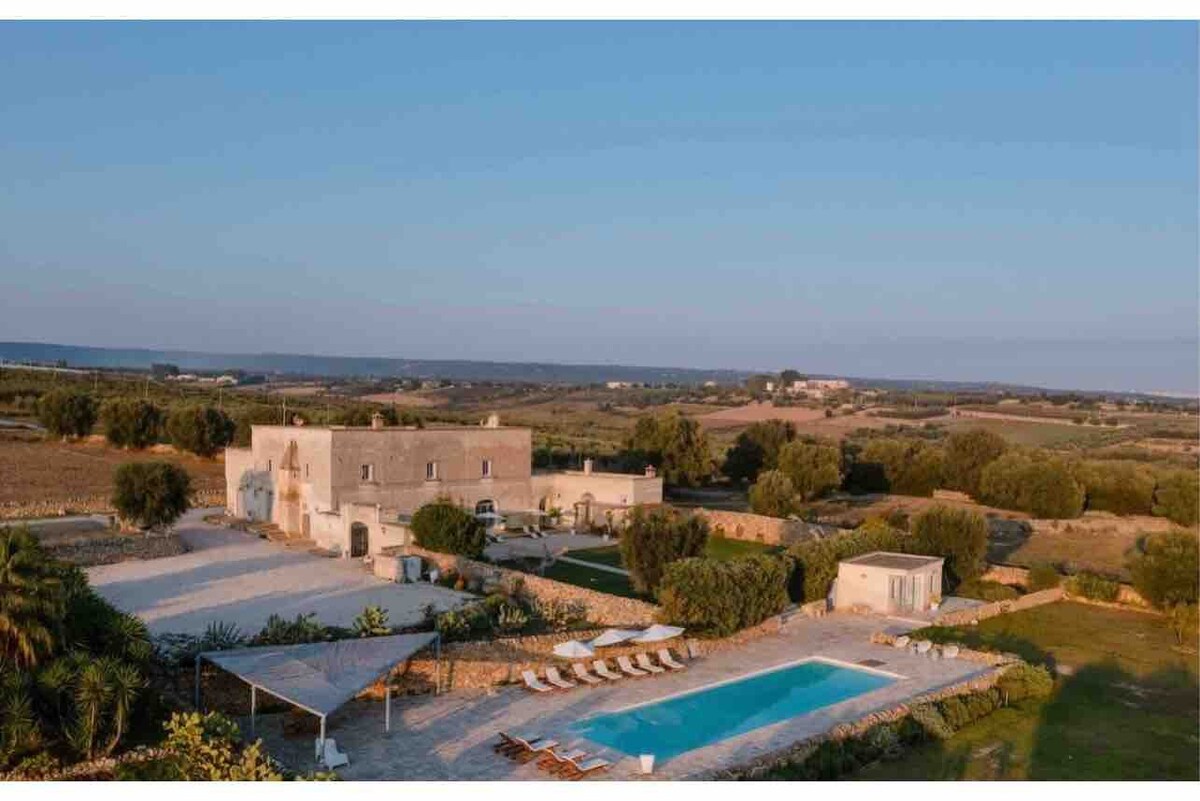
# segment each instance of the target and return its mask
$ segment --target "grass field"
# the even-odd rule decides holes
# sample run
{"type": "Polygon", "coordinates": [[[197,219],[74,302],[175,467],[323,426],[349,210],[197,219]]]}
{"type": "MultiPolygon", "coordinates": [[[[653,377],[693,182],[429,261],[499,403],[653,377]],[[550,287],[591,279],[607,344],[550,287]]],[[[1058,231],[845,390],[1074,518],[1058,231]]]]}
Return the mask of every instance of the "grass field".
{"type": "Polygon", "coordinates": [[[1062,602],[986,620],[973,628],[928,630],[932,639],[946,639],[1018,653],[1028,660],[1052,665],[1061,673],[1054,695],[1044,702],[1006,708],[965,728],[948,741],[904,754],[900,759],[867,768],[856,777],[864,780],[978,779],[1127,780],[1198,779],[1200,754],[1196,644],[1183,651],[1161,616],[1062,602]]]}

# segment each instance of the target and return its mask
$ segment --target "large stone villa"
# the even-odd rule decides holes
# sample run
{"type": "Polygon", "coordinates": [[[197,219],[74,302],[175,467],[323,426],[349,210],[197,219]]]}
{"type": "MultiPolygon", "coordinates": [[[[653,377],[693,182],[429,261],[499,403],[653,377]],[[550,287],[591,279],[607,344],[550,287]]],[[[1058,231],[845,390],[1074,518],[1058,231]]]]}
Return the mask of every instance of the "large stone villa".
{"type": "Polygon", "coordinates": [[[533,521],[549,511],[559,510],[565,523],[582,529],[619,521],[633,505],[662,503],[662,480],[649,467],[643,476],[593,471],[589,460],[581,471],[532,472],[532,430],[501,425],[494,414],[478,426],[428,427],[388,427],[377,414],[370,427],[253,425],[250,448],[228,448],[224,454],[229,512],[237,517],[274,523],[288,535],[311,539],[320,546],[353,558],[378,553],[382,548],[410,544],[407,518],[421,506],[443,495],[479,515],[492,514],[533,521]]]}

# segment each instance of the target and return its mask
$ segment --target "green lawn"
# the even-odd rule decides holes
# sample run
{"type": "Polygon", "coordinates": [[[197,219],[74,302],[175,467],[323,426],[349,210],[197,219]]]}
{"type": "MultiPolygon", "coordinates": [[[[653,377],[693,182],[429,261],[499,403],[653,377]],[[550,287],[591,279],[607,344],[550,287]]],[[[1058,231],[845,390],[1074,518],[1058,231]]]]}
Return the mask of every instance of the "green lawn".
{"type": "MultiPolygon", "coordinates": [[[[720,560],[724,560],[778,551],[778,547],[755,542],[716,537],[709,537],[704,556],[720,560]]],[[[619,546],[614,545],[598,548],[575,550],[568,553],[572,558],[619,568],[623,567],[619,546]]]]}
{"type": "Polygon", "coordinates": [[[909,752],[896,761],[878,764],[860,772],[857,778],[871,780],[914,779],[1046,779],[1050,780],[1197,779],[1200,774],[1200,740],[1198,736],[1200,696],[1194,646],[1188,653],[1176,647],[1174,636],[1161,617],[1072,603],[1057,603],[984,621],[974,628],[926,630],[932,639],[954,639],[972,646],[986,645],[1056,666],[1061,675],[1054,695],[1045,702],[1003,709],[958,732],[951,740],[909,752]]]}
{"type": "Polygon", "coordinates": [[[546,570],[545,577],[566,583],[624,597],[639,597],[633,589],[628,576],[592,569],[584,566],[559,561],[546,570]]]}

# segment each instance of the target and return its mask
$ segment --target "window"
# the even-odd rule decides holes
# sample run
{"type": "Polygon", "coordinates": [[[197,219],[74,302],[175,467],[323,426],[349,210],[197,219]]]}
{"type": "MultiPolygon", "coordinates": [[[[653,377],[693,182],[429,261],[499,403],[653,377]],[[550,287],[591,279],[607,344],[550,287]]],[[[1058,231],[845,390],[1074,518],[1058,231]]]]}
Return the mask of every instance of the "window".
{"type": "Polygon", "coordinates": [[[364,482],[369,482],[374,480],[374,470],[372,464],[363,464],[360,468],[360,479],[364,482]]]}
{"type": "Polygon", "coordinates": [[[306,479],[309,478],[309,463],[305,463],[304,468],[304,476],[306,479]]]}
{"type": "Polygon", "coordinates": [[[431,461],[426,463],[426,480],[438,480],[438,463],[435,461],[431,461]]]}
{"type": "Polygon", "coordinates": [[[483,478],[488,478],[492,476],[492,461],[486,458],[482,460],[481,474],[483,478]]]}
{"type": "Polygon", "coordinates": [[[268,459],[267,472],[269,473],[273,471],[273,461],[270,459],[268,459]]]}

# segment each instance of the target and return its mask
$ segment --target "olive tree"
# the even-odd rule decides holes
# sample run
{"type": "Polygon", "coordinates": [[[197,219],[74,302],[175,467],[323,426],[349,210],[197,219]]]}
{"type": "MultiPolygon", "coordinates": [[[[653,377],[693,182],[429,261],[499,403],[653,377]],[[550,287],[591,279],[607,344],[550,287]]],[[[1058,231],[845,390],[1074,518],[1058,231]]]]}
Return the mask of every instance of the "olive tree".
{"type": "Polygon", "coordinates": [[[117,468],[114,478],[113,504],[121,518],[144,528],[163,528],[173,523],[190,508],[191,488],[190,476],[185,469],[173,463],[164,461],[126,463],[117,468]]]}
{"type": "Polygon", "coordinates": [[[442,497],[419,508],[413,515],[410,525],[416,544],[430,550],[476,558],[482,556],[486,543],[486,530],[484,524],[468,511],[456,505],[448,498],[442,497]]]}
{"type": "Polygon", "coordinates": [[[629,571],[632,584],[639,593],[648,594],[656,592],[666,566],[674,561],[703,554],[709,535],[709,524],[703,517],[661,506],[650,510],[639,505],[630,512],[625,529],[621,533],[620,545],[623,564],[629,571]]]}
{"type": "Polygon", "coordinates": [[[769,470],[761,473],[749,492],[749,502],[751,510],[757,514],[775,517],[786,517],[796,510],[797,494],[791,479],[780,470],[769,470]]]}
{"type": "Polygon", "coordinates": [[[128,398],[115,398],[107,401],[100,408],[100,418],[108,441],[114,446],[141,449],[153,444],[157,440],[162,422],[162,412],[160,408],[146,400],[128,398]]]}
{"type": "Polygon", "coordinates": [[[841,482],[841,452],[838,446],[830,443],[797,441],[793,441],[782,447],[778,457],[779,470],[789,478],[797,494],[804,500],[810,500],[825,494],[839,486],[841,482]]]}
{"type": "Polygon", "coordinates": [[[172,409],[167,421],[167,431],[172,443],[178,448],[209,458],[231,443],[237,427],[228,415],[212,406],[188,405],[172,409]]]}
{"type": "Polygon", "coordinates": [[[38,419],[51,435],[61,437],[83,437],[91,432],[97,417],[96,403],[89,394],[63,389],[47,392],[39,398],[37,406],[38,419]]]}

